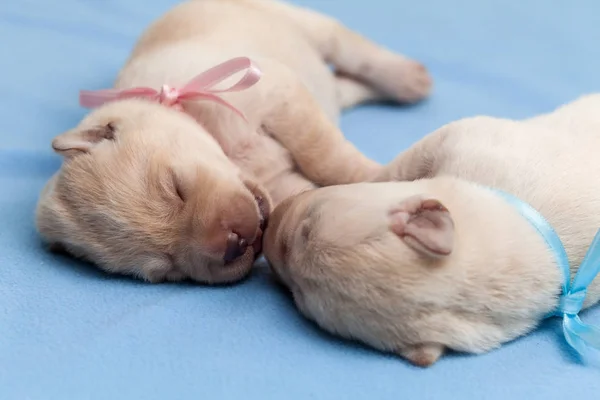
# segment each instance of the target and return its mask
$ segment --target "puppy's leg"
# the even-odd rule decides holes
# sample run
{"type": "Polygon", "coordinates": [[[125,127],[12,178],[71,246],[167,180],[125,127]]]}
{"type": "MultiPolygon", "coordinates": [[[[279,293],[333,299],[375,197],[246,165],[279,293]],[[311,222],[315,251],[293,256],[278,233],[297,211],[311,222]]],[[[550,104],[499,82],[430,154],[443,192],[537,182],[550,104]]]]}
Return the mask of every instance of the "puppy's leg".
{"type": "Polygon", "coordinates": [[[360,104],[379,101],[386,100],[386,97],[368,85],[341,74],[336,74],[336,86],[338,102],[340,109],[346,109],[351,108],[360,104]]]}
{"type": "Polygon", "coordinates": [[[374,43],[329,17],[314,11],[273,0],[243,0],[263,9],[288,19],[298,27],[321,54],[326,62],[333,64],[336,71],[372,87],[380,95],[374,99],[387,99],[407,103],[415,102],[424,98],[429,94],[432,83],[430,76],[423,65],[404,56],[393,52],[374,43]]]}
{"type": "Polygon", "coordinates": [[[320,49],[326,61],[332,64],[337,71],[357,80],[368,84],[384,98],[404,103],[412,103],[423,99],[429,94],[432,83],[431,79],[425,67],[421,64],[377,45],[340,24],[332,21],[330,26],[322,30],[323,37],[320,49]]]}
{"type": "Polygon", "coordinates": [[[382,167],[362,154],[354,145],[344,138],[343,134],[324,112],[305,87],[289,70],[286,74],[278,74],[280,79],[269,80],[265,79],[261,82],[263,94],[267,99],[278,99],[274,101],[264,102],[261,111],[261,127],[264,132],[272,137],[288,150],[292,158],[304,176],[317,185],[324,186],[339,184],[354,183],[371,180],[381,173],[382,167]],[[283,86],[280,82],[287,82],[283,86]]]}

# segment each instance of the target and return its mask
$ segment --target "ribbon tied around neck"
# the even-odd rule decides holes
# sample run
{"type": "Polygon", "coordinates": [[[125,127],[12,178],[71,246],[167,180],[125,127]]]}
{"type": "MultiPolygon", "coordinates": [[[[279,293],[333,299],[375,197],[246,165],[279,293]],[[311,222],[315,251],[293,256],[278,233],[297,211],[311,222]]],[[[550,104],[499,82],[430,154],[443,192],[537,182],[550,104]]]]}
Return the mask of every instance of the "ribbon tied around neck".
{"type": "Polygon", "coordinates": [[[218,93],[235,92],[247,89],[257,83],[261,77],[261,70],[247,57],[239,57],[228,60],[209,69],[196,76],[180,89],[164,84],[159,91],[148,87],[136,87],[128,89],[106,89],[93,91],[85,90],[80,91],[79,101],[81,106],[88,108],[95,108],[111,101],[130,98],[144,98],[179,110],[183,110],[181,103],[189,100],[206,99],[214,101],[232,110],[246,121],[244,114],[230,103],[218,96],[218,93]],[[245,75],[227,89],[214,89],[217,85],[237,73],[245,70],[245,75]]]}
{"type": "Polygon", "coordinates": [[[568,260],[563,248],[565,263],[562,268],[566,277],[563,283],[563,294],[556,315],[563,317],[563,332],[568,343],[573,348],[584,358],[595,361],[594,363],[600,365],[600,329],[599,327],[586,324],[580,319],[579,314],[583,307],[587,293],[587,289],[592,282],[600,274],[600,229],[596,234],[591,245],[586,254],[573,281],[570,280],[570,272],[568,260]]]}
{"type": "Polygon", "coordinates": [[[560,302],[556,310],[550,316],[562,317],[563,334],[567,342],[583,359],[591,362],[596,365],[600,366],[600,328],[585,323],[579,318],[579,313],[583,308],[588,288],[592,282],[600,273],[600,230],[598,230],[572,282],[570,265],[566,251],[558,235],[547,220],[533,207],[512,195],[493,189],[497,193],[503,197],[525,217],[544,239],[556,258],[557,264],[561,271],[563,278],[560,302]]]}

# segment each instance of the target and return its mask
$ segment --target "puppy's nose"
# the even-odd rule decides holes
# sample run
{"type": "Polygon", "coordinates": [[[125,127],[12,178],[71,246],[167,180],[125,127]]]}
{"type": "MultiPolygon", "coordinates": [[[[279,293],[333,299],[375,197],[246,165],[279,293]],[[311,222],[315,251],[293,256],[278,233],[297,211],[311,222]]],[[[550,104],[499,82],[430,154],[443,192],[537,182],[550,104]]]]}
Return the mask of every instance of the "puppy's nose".
{"type": "Polygon", "coordinates": [[[229,233],[227,240],[227,245],[223,260],[226,264],[231,262],[242,256],[246,252],[248,245],[247,239],[240,238],[238,234],[234,233],[229,233]]]}

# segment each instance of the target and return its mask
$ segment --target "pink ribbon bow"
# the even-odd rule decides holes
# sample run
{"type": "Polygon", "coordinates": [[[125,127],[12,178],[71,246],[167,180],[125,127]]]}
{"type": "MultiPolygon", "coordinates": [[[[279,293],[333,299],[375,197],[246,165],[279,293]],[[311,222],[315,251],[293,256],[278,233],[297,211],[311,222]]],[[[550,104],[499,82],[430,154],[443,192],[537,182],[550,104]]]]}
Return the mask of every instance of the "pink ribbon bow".
{"type": "Polygon", "coordinates": [[[242,112],[228,102],[219,97],[217,93],[241,91],[254,85],[260,80],[261,71],[248,57],[237,57],[220,64],[198,75],[181,88],[175,88],[164,84],[160,91],[147,87],[137,87],[123,90],[113,89],[107,89],[94,91],[80,90],[80,105],[86,108],[94,108],[111,101],[130,98],[146,98],[177,109],[182,111],[181,102],[202,98],[211,100],[226,106],[246,120],[242,112]],[[245,74],[239,81],[228,88],[217,90],[212,88],[234,74],[246,70],[245,74]]]}

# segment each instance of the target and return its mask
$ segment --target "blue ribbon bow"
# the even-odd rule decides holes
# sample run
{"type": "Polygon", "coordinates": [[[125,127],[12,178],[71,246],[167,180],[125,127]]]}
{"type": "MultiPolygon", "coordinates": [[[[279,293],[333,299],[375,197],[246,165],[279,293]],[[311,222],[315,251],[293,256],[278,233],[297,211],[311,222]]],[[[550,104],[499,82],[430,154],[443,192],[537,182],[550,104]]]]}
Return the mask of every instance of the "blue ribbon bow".
{"type": "Polygon", "coordinates": [[[578,315],[583,307],[588,287],[600,272],[600,230],[598,230],[572,282],[568,257],[562,243],[557,234],[548,221],[536,210],[528,204],[514,196],[496,189],[493,189],[519,211],[522,216],[527,219],[545,240],[547,244],[556,256],[556,260],[563,273],[562,294],[556,311],[549,316],[559,316],[563,318],[563,333],[568,344],[584,359],[600,364],[600,328],[583,323],[578,315]]]}

